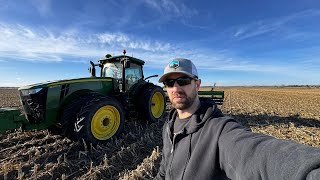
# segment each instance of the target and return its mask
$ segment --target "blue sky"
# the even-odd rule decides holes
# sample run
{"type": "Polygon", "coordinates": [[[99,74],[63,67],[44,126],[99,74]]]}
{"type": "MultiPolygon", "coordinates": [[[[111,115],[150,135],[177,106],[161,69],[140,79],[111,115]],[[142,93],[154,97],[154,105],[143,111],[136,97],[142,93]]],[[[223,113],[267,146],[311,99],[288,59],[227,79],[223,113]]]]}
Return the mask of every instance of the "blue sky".
{"type": "MultiPolygon", "coordinates": [[[[132,1],[118,0],[94,0],[90,1],[78,0],[28,0],[24,1],[12,0],[0,0],[0,86],[21,86],[39,82],[63,79],[86,77],[90,76],[87,70],[90,60],[96,62],[106,54],[120,55],[124,48],[128,54],[146,61],[144,68],[145,76],[157,74],[161,75],[166,64],[175,57],[181,57],[191,59],[197,67],[203,85],[212,85],[216,82],[218,86],[245,85],[261,85],[320,84],[320,2],[316,0],[285,0],[279,1],[273,0],[265,1],[241,0],[243,1],[229,0],[220,1],[212,0],[201,1],[191,0],[186,1],[178,0],[136,0],[132,1]]],[[[151,81],[156,83],[158,79],[152,77],[151,81]]]]}

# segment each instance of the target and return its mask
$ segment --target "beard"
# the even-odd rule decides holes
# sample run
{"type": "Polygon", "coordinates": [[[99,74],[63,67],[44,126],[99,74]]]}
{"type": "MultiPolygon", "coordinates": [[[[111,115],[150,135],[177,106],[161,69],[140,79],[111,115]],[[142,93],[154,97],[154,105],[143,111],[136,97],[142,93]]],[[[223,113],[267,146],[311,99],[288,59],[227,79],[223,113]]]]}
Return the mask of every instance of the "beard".
{"type": "Polygon", "coordinates": [[[187,108],[191,107],[195,100],[197,96],[197,92],[195,88],[190,95],[191,96],[186,96],[188,95],[184,93],[186,92],[178,92],[174,94],[173,93],[173,97],[171,101],[172,106],[176,109],[183,110],[187,109],[187,108]],[[177,101],[179,102],[176,101],[175,103],[174,98],[176,96],[184,96],[185,98],[185,100],[183,101],[177,101]]]}

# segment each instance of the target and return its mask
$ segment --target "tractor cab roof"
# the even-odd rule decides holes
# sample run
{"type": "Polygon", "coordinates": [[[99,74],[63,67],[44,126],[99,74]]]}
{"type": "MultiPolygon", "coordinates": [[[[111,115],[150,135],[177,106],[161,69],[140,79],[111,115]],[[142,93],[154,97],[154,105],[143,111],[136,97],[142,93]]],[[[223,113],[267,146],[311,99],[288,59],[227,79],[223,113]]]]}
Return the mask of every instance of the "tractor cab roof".
{"type": "Polygon", "coordinates": [[[121,56],[115,56],[108,58],[104,59],[100,59],[99,62],[100,64],[111,63],[116,62],[120,62],[121,59],[125,57],[126,58],[132,62],[140,65],[144,65],[145,62],[144,61],[137,58],[136,58],[129,56],[119,55],[121,56]]]}

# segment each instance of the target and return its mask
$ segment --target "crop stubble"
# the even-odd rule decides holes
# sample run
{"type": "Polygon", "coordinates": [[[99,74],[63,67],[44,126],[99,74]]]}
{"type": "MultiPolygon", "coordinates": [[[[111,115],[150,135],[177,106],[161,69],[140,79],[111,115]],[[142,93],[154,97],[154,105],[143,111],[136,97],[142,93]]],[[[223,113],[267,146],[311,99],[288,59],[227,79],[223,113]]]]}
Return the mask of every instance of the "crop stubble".
{"type": "MultiPolygon", "coordinates": [[[[96,147],[87,146],[80,142],[73,142],[66,138],[52,134],[46,130],[23,132],[20,130],[13,131],[0,135],[0,179],[74,179],[150,179],[155,176],[160,162],[162,141],[161,134],[162,122],[157,123],[150,125],[144,125],[138,122],[129,122],[126,127],[126,131],[120,138],[114,139],[105,145],[100,145],[96,147]]],[[[270,135],[278,138],[293,140],[303,144],[320,147],[319,139],[320,135],[319,131],[320,125],[320,88],[259,88],[230,87],[221,89],[225,91],[225,103],[221,108],[226,115],[232,116],[246,126],[250,127],[252,131],[270,135]]],[[[18,94],[16,89],[0,89],[0,107],[19,107],[19,101],[18,94]]]]}

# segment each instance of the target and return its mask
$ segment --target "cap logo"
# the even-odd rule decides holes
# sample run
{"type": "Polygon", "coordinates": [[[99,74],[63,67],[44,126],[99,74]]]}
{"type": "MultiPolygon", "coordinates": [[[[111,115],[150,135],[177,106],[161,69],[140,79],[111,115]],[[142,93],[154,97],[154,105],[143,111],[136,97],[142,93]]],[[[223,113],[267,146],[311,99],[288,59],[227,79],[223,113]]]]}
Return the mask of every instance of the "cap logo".
{"type": "Polygon", "coordinates": [[[177,60],[172,60],[169,64],[170,69],[171,68],[175,68],[175,69],[179,67],[179,61],[177,60]]]}

